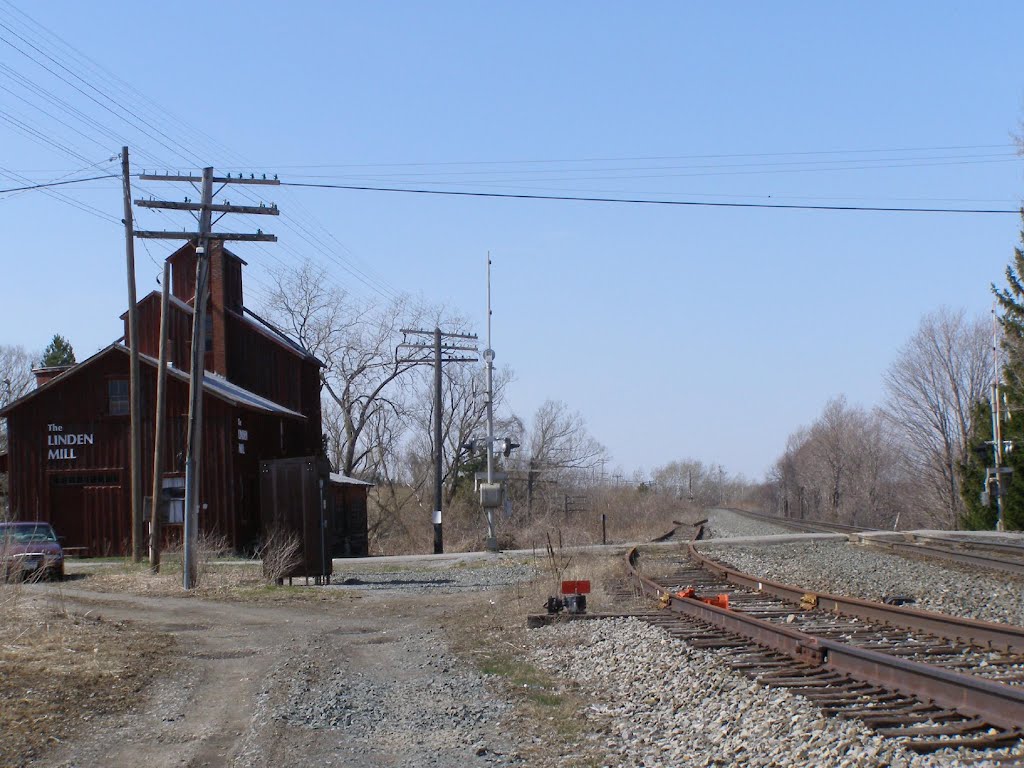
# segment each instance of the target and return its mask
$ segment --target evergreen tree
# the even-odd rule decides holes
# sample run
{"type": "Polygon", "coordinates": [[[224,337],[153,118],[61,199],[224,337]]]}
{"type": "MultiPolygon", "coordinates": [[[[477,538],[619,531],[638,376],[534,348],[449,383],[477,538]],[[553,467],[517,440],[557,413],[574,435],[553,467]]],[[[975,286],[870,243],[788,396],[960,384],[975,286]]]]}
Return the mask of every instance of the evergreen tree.
{"type": "MultiPolygon", "coordinates": [[[[1018,449],[1003,452],[1003,465],[1014,470],[1010,482],[1003,487],[1003,509],[1005,528],[1012,530],[1024,530],[1024,229],[1022,227],[1019,245],[1015,247],[1013,262],[1005,269],[1007,288],[991,287],[1000,311],[999,322],[1002,329],[1002,402],[1000,407],[1005,417],[1001,425],[1002,440],[1018,449]]],[[[993,497],[988,507],[981,505],[980,494],[985,484],[985,468],[993,465],[991,403],[979,403],[975,431],[971,439],[972,453],[961,467],[961,493],[968,511],[962,523],[969,529],[994,529],[997,518],[997,502],[993,497]]],[[[1020,213],[1024,222],[1024,207],[1020,213]]]]}
{"type": "Polygon", "coordinates": [[[56,333],[49,345],[44,350],[40,366],[47,367],[75,364],[76,360],[74,351],[70,342],[59,334],[56,333]]]}
{"type": "MultiPolygon", "coordinates": [[[[1005,273],[1007,288],[1000,289],[993,284],[991,288],[1001,311],[999,321],[1003,331],[1002,345],[1005,352],[1004,359],[1003,379],[1008,393],[1024,394],[1024,281],[1024,227],[1020,233],[1021,244],[1015,247],[1013,263],[1007,266],[1005,273]]],[[[1021,208],[1021,217],[1024,222],[1024,208],[1021,208]]]]}

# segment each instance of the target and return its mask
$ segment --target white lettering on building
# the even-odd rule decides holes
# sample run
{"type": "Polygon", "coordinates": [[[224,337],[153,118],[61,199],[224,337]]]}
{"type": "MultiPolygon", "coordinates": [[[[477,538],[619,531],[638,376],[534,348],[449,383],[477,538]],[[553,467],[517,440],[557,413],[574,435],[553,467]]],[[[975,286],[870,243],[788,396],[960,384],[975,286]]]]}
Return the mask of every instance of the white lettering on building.
{"type": "Polygon", "coordinates": [[[94,445],[94,433],[64,433],[63,425],[53,424],[48,424],[47,444],[48,448],[47,461],[53,461],[72,460],[78,457],[74,446],[89,446],[94,445]]]}

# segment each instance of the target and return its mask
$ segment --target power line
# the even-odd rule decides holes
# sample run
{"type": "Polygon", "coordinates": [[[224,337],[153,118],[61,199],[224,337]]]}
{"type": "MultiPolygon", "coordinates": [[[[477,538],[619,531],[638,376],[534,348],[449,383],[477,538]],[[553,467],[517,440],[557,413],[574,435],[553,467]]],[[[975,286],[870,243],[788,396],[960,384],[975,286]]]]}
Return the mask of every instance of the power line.
{"type": "MultiPolygon", "coordinates": [[[[11,8],[55,40],[75,57],[88,63],[84,65],[76,63],[73,70],[54,57],[63,55],[54,50],[54,44],[36,45],[7,25],[0,23],[0,27],[6,30],[61,69],[70,74],[94,92],[139,121],[134,123],[103,104],[33,56],[28,56],[47,71],[107,111],[118,116],[167,149],[172,148],[143,127],[148,126],[182,150],[176,153],[185,159],[196,159],[194,153],[154,124],[169,117],[188,133],[195,133],[214,143],[213,139],[175,117],[136,89],[105,70],[65,41],[4,0],[4,4],[11,8]],[[135,111],[129,110],[110,95],[83,78],[79,71],[90,71],[120,95],[154,108],[157,117],[143,118],[146,111],[136,106],[135,111]],[[48,55],[42,47],[52,49],[48,55]]],[[[315,233],[311,227],[318,227],[343,250],[349,250],[328,230],[311,219],[309,227],[296,220],[294,223],[282,222],[318,251],[360,281],[385,298],[394,298],[399,294],[380,278],[370,274],[345,257],[336,255],[331,247],[315,233]]],[[[10,75],[19,80],[19,84],[54,103],[109,136],[113,133],[101,124],[18,73],[10,69],[10,75]]],[[[137,155],[149,157],[158,167],[165,164],[150,153],[137,149],[137,155]]],[[[76,154],[66,146],[56,147],[69,154],[76,154]]],[[[115,135],[119,143],[131,143],[128,139],[115,135]]],[[[241,193],[245,197],[255,201],[250,193],[241,193]]],[[[95,140],[80,131],[75,131],[86,138],[95,140]]],[[[61,121],[51,114],[43,112],[53,119],[61,121]]],[[[15,50],[26,53],[15,45],[15,50]]],[[[275,260],[284,265],[275,255],[275,260]]],[[[61,123],[73,130],[67,123],[61,123]]]]}
{"type": "MultiPolygon", "coordinates": [[[[604,157],[569,159],[526,159],[483,161],[460,161],[381,163],[293,165],[277,163],[260,163],[280,169],[292,170],[312,168],[362,168],[499,165],[643,161],[670,161],[679,160],[806,156],[849,154],[864,154],[894,152],[953,151],[988,149],[1013,149],[1013,144],[984,144],[980,145],[964,145],[833,150],[819,150],[784,152],[703,154],[655,156],[604,157]]],[[[239,170],[240,167],[225,166],[223,170],[239,170]]]]}
{"type": "Polygon", "coordinates": [[[75,184],[102,179],[115,178],[120,178],[115,174],[108,174],[104,175],[63,181],[57,181],[14,188],[0,189],[0,194],[40,189],[75,184]]]}
{"type": "Polygon", "coordinates": [[[366,191],[393,192],[450,196],[539,200],[613,203],[628,204],[736,208],[848,211],[917,213],[1020,214],[1020,209],[925,208],[900,207],[787,204],[694,201],[567,196],[419,189],[291,182],[281,182],[281,186],[366,191]]]}
{"type": "MultiPolygon", "coordinates": [[[[703,164],[531,169],[491,169],[447,171],[405,171],[401,173],[376,172],[359,175],[353,174],[299,174],[298,178],[336,178],[340,176],[352,179],[371,180],[394,178],[453,176],[478,176],[512,174],[520,176],[527,174],[539,174],[541,179],[560,180],[567,179],[551,179],[548,174],[568,173],[579,174],[685,170],[714,171],[721,169],[757,169],[757,173],[804,172],[844,170],[864,170],[954,164],[978,164],[990,162],[995,158],[1005,161],[1021,161],[1017,151],[994,153],[838,159],[776,161],[772,162],[717,163],[703,164]],[[953,163],[937,163],[932,161],[956,161],[953,163]],[[792,170],[791,166],[806,166],[792,170]]],[[[704,174],[660,174],[656,175],[616,176],[572,176],[568,180],[584,179],[653,178],[665,176],[708,175],[704,174]]],[[[528,181],[529,179],[517,178],[512,181],[528,181]]],[[[322,166],[323,170],[332,166],[322,166]]]]}

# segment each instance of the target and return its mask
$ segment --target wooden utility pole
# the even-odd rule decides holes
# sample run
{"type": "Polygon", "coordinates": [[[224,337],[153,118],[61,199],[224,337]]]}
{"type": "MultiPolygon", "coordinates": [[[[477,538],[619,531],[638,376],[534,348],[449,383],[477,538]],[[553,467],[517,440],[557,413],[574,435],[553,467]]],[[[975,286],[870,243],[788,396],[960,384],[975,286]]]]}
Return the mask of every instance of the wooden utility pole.
{"type": "Polygon", "coordinates": [[[123,184],[124,212],[128,293],[128,315],[130,362],[130,462],[132,541],[132,560],[137,563],[143,559],[145,549],[141,446],[141,387],[139,365],[138,334],[138,322],[136,300],[136,282],[134,258],[134,241],[131,196],[129,153],[128,147],[124,146],[121,153],[123,184]]]}
{"type": "Polygon", "coordinates": [[[205,370],[206,336],[205,332],[208,295],[209,265],[208,243],[211,225],[212,185],[213,168],[204,169],[202,183],[202,200],[199,219],[199,229],[196,250],[196,272],[191,343],[190,377],[188,422],[185,465],[185,482],[183,552],[183,585],[185,589],[192,589],[197,583],[198,499],[200,468],[198,458],[201,454],[202,430],[203,384],[205,370]]]}
{"type": "Polygon", "coordinates": [[[161,516],[163,508],[163,493],[164,429],[166,417],[166,378],[168,358],[170,275],[170,263],[165,260],[162,281],[159,359],[157,381],[154,440],[153,477],[150,528],[150,567],[153,573],[158,573],[160,565],[161,531],[161,516]]]}
{"type": "Polygon", "coordinates": [[[201,202],[195,203],[186,198],[184,202],[138,200],[134,203],[140,207],[188,211],[198,218],[198,230],[193,233],[157,231],[141,231],[136,233],[137,238],[188,239],[196,242],[196,271],[190,370],[190,393],[185,468],[183,588],[192,590],[197,584],[197,562],[199,493],[201,472],[203,384],[205,369],[206,314],[209,289],[209,248],[212,241],[276,241],[277,237],[259,231],[255,234],[212,233],[213,213],[231,213],[276,215],[280,212],[276,206],[236,206],[214,203],[213,183],[226,184],[279,184],[278,179],[215,177],[212,167],[206,167],[200,180],[191,175],[140,175],[143,180],[200,183],[201,202]]]}
{"type": "Polygon", "coordinates": [[[404,335],[417,335],[423,337],[432,337],[432,343],[402,343],[398,347],[432,352],[432,357],[419,358],[400,361],[417,364],[432,364],[434,368],[434,421],[433,425],[434,495],[433,526],[434,537],[433,548],[434,554],[443,554],[442,508],[443,498],[443,452],[442,429],[442,364],[446,362],[477,362],[477,357],[452,357],[451,354],[458,351],[477,351],[476,345],[441,344],[443,338],[451,339],[476,340],[476,334],[459,334],[442,332],[438,326],[433,331],[423,330],[400,329],[404,335]]]}

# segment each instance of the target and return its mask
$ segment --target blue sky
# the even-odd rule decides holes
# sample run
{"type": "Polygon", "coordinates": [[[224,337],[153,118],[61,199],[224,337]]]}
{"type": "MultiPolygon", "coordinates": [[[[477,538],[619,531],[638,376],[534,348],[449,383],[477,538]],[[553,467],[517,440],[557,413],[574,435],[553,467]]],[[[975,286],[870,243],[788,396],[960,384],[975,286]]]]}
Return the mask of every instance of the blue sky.
{"type": "MultiPolygon", "coordinates": [[[[135,5],[1,0],[0,71],[0,189],[17,184],[9,176],[45,181],[105,160],[129,143],[137,169],[233,168],[280,174],[283,180],[456,190],[704,201],[1013,209],[1020,205],[1024,167],[1011,142],[1024,112],[1024,73],[1018,46],[1024,11],[1021,3],[568,3],[226,2],[135,5]],[[18,34],[82,77],[82,82],[48,62],[81,90],[61,81],[9,45],[29,50],[18,34]],[[55,33],[93,61],[77,60],[45,32],[55,33]]],[[[691,456],[759,479],[780,453],[788,433],[813,420],[828,399],[841,393],[867,407],[881,401],[881,375],[924,314],[945,305],[985,314],[1017,239],[1020,221],[1013,215],[922,214],[710,208],[447,197],[377,192],[281,189],[269,195],[289,218],[265,226],[282,238],[278,245],[238,247],[250,265],[249,299],[257,305],[267,269],[308,256],[327,267],[338,285],[365,297],[409,292],[472,316],[483,333],[485,252],[493,253],[494,344],[499,362],[515,369],[509,405],[527,419],[545,398],[561,399],[580,412],[626,474],[691,456]]],[[[125,301],[120,185],[110,179],[64,188],[65,194],[100,211],[83,212],[39,192],[1,196],[0,342],[40,349],[55,332],[69,336],[81,358],[117,337],[125,301]]],[[[137,248],[140,294],[151,290],[167,244],[137,248]]],[[[184,226],[184,219],[138,213],[141,226],[184,226]]]]}

